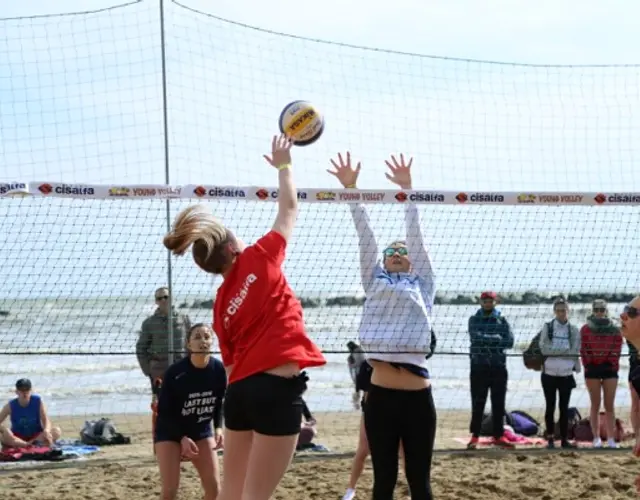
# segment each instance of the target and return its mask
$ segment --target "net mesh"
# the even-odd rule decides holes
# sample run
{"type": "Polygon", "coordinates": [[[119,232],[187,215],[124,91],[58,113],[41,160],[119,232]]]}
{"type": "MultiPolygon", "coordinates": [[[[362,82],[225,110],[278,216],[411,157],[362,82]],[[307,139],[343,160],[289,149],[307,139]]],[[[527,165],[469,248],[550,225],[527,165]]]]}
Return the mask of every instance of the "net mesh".
{"type": "MultiPolygon", "coordinates": [[[[170,219],[194,200],[135,199],[132,185],[198,185],[235,186],[246,195],[200,199],[244,239],[252,243],[271,226],[277,205],[256,201],[248,186],[274,186],[274,171],[262,162],[283,104],[302,97],[316,103],[327,117],[327,129],[318,144],[295,151],[295,179],[302,189],[336,188],[335,180],[324,171],[337,151],[349,150],[364,163],[359,187],[375,192],[391,187],[384,177],[384,160],[393,151],[415,156],[414,186],[469,194],[469,204],[420,204],[423,228],[437,272],[438,297],[433,316],[439,351],[430,361],[439,418],[438,446],[450,448],[467,432],[470,410],[467,322],[479,291],[492,288],[504,296],[503,310],[517,337],[509,362],[508,409],[542,410],[544,402],[536,374],[525,370],[518,354],[551,315],[550,298],[555,293],[572,294],[572,321],[583,324],[592,297],[608,297],[613,315],[637,288],[638,235],[638,198],[616,195],[640,189],[633,167],[639,159],[639,67],[559,67],[488,63],[376,51],[280,35],[229,22],[176,2],[166,4],[165,35],[169,171],[165,173],[160,22],[155,2],[136,2],[97,13],[0,20],[0,171],[2,195],[9,195],[14,182],[25,181],[36,196],[1,198],[0,258],[5,285],[0,292],[0,394],[10,398],[16,378],[28,376],[58,421],[108,414],[141,438],[149,438],[149,384],[138,368],[134,350],[142,320],[154,312],[153,290],[168,283],[168,261],[160,241],[170,219]],[[130,189],[128,197],[87,196],[86,185],[130,189]],[[590,202],[558,200],[556,206],[542,206],[539,193],[562,191],[590,202]],[[45,196],[39,187],[48,182],[86,189],[74,199],[63,199],[66,187],[45,196]],[[513,203],[486,204],[473,194],[511,193],[513,203]],[[605,203],[593,202],[595,193],[603,193],[605,203]]],[[[307,330],[326,353],[329,364],[312,372],[307,400],[312,411],[324,416],[321,438],[337,451],[350,451],[356,443],[359,414],[350,406],[353,388],[346,364],[346,341],[356,339],[361,310],[357,239],[347,205],[339,201],[322,204],[301,202],[301,211],[285,267],[291,286],[304,299],[307,330]]],[[[172,261],[171,283],[176,310],[196,321],[211,321],[210,299],[217,283],[196,270],[189,258],[172,261]]],[[[380,244],[404,237],[402,209],[391,197],[367,206],[380,244]]],[[[582,380],[571,402],[582,409],[589,404],[582,380]]],[[[627,390],[618,390],[617,407],[630,404],[627,390]]],[[[194,197],[186,187],[180,197],[194,197]]]]}

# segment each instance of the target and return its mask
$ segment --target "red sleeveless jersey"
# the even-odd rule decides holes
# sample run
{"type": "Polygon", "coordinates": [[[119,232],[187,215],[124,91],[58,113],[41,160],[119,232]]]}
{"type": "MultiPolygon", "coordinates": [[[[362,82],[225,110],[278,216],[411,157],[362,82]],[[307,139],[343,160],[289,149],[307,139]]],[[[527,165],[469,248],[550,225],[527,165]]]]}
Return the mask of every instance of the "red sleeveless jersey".
{"type": "Polygon", "coordinates": [[[229,383],[263,372],[288,363],[297,363],[301,369],[323,365],[327,362],[320,350],[306,334],[301,303],[297,299],[286,280],[281,268],[285,257],[286,241],[281,234],[272,230],[246,249],[237,257],[232,269],[217,291],[214,307],[214,330],[218,338],[222,360],[225,366],[234,365],[229,377],[229,383]]]}

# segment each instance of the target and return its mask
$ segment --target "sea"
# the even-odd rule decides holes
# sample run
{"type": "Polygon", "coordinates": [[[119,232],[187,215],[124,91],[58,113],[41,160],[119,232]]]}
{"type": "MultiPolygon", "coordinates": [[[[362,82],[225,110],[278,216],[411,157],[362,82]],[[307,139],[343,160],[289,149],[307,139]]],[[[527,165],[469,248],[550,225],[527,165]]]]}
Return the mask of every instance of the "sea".
{"type": "MultiPolygon", "coordinates": [[[[72,416],[149,412],[150,392],[148,380],[141,372],[135,356],[135,345],[142,320],[153,312],[154,306],[145,298],[122,298],[100,299],[14,300],[0,302],[0,308],[10,313],[0,317],[0,399],[10,400],[16,380],[22,377],[31,378],[36,392],[43,396],[52,415],[72,416]]],[[[309,335],[326,351],[327,365],[309,370],[310,380],[306,399],[312,411],[352,411],[351,395],[353,387],[347,368],[346,341],[356,340],[361,307],[340,307],[305,308],[305,317],[309,335]]],[[[462,410],[470,408],[467,320],[476,310],[475,306],[439,305],[434,308],[434,327],[438,341],[437,353],[429,361],[437,407],[444,410],[462,410]]],[[[551,318],[550,305],[520,306],[501,306],[502,313],[510,320],[516,340],[508,358],[509,386],[507,405],[509,409],[535,409],[544,407],[539,373],[525,370],[520,353],[545,322],[551,318]]],[[[630,400],[627,387],[628,361],[625,355],[621,361],[620,382],[615,404],[620,408],[629,406],[630,400]]],[[[572,405],[587,407],[589,402],[582,375],[577,375],[578,386],[572,396],[572,405]]],[[[187,314],[194,321],[211,322],[210,309],[182,308],[179,312],[187,314]]],[[[579,324],[584,323],[590,305],[573,305],[571,320],[579,324]]],[[[624,304],[610,304],[611,313],[618,316],[624,304]]]]}

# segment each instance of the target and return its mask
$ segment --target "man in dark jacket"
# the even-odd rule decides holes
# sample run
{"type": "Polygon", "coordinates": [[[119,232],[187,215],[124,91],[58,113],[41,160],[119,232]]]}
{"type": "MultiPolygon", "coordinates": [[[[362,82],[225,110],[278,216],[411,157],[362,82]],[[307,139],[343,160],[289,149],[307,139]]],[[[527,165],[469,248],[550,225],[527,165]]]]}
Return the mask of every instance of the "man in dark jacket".
{"type": "Polygon", "coordinates": [[[514,338],[509,323],[496,308],[497,293],[487,290],[480,295],[481,307],[476,314],[470,317],[468,329],[470,337],[470,387],[472,402],[472,415],[470,429],[472,436],[467,448],[476,449],[481,429],[484,411],[489,391],[491,395],[491,409],[494,444],[503,447],[512,448],[512,444],[504,439],[504,426],[505,406],[508,378],[505,350],[513,348],[514,344],[514,338]]]}
{"type": "MultiPolygon", "coordinates": [[[[139,338],[136,345],[137,358],[142,371],[151,381],[152,392],[155,392],[155,381],[163,376],[170,363],[169,334],[169,289],[165,287],[156,289],[155,298],[157,308],[153,315],[143,321],[139,338]]],[[[173,310],[171,315],[173,320],[173,344],[172,349],[174,362],[183,357],[185,348],[186,335],[191,325],[189,318],[173,310]]]]}

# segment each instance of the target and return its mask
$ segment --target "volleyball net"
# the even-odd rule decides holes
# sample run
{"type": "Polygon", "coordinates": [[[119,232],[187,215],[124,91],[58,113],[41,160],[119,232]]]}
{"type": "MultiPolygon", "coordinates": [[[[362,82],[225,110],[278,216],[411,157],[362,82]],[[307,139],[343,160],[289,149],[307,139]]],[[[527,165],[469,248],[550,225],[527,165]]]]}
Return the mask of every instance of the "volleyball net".
{"type": "MultiPolygon", "coordinates": [[[[470,415],[468,318],[477,311],[480,291],[496,290],[517,340],[509,355],[508,409],[540,411],[544,405],[538,374],[524,369],[520,353],[551,315],[551,297],[562,293],[572,302],[572,321],[584,324],[592,298],[607,298],[613,316],[639,287],[636,277],[640,186],[634,169],[640,150],[637,139],[640,75],[637,67],[552,67],[466,61],[371,50],[286,36],[239,25],[193,9],[188,3],[167,2],[162,28],[156,2],[141,1],[94,13],[0,20],[0,155],[2,162],[0,189],[0,251],[5,285],[0,293],[0,394],[10,398],[16,379],[28,376],[55,418],[109,416],[144,436],[149,429],[150,384],[138,367],[135,351],[142,322],[155,311],[154,290],[169,283],[176,315],[188,315],[192,321],[211,322],[211,302],[217,282],[197,270],[189,258],[168,260],[161,239],[177,212],[192,203],[204,203],[243,239],[251,243],[271,227],[277,208],[277,173],[260,158],[268,150],[283,105],[300,97],[316,104],[326,117],[326,131],[314,146],[293,149],[300,213],[285,265],[286,276],[303,303],[308,331],[326,353],[328,365],[312,371],[307,401],[313,413],[325,413],[320,440],[338,449],[331,436],[346,436],[349,450],[355,443],[358,414],[352,406],[346,343],[356,339],[363,304],[357,238],[347,204],[361,202],[368,208],[379,245],[405,237],[403,206],[416,202],[437,276],[438,293],[433,315],[438,350],[429,361],[439,410],[439,447],[457,446],[453,438],[466,435],[470,415]],[[342,190],[325,170],[337,152],[349,150],[363,165],[358,191],[342,190]],[[398,151],[414,157],[414,191],[404,191],[386,182],[384,159],[398,151]]],[[[571,404],[585,409],[589,399],[580,379],[571,404]]],[[[620,386],[617,407],[629,406],[627,390],[620,386]]],[[[622,359],[621,379],[628,366],[622,359]]]]}

